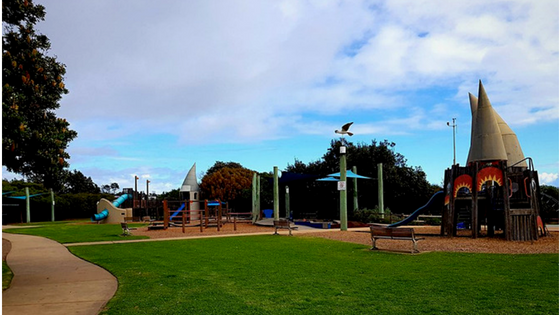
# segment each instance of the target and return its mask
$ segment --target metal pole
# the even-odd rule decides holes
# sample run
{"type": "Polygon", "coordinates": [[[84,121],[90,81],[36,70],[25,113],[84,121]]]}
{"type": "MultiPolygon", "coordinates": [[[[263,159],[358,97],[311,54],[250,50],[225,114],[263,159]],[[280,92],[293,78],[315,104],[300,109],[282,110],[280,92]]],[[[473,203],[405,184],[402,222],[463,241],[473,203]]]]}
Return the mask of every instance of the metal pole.
{"type": "Polygon", "coordinates": [[[384,218],[384,203],[383,182],[383,166],[382,162],[377,164],[378,172],[378,207],[382,218],[384,218]]]}
{"type": "Polygon", "coordinates": [[[51,221],[54,222],[55,220],[55,204],[54,193],[51,187],[50,191],[52,204],[51,202],[51,221]]]}
{"type": "Polygon", "coordinates": [[[29,223],[30,223],[30,205],[29,188],[27,187],[25,188],[26,198],[26,222],[29,223]]]}
{"type": "Polygon", "coordinates": [[[273,181],[274,179],[273,188],[273,206],[274,220],[279,220],[279,198],[278,177],[278,167],[274,165],[273,181]]]}
{"type": "Polygon", "coordinates": [[[346,147],[341,145],[340,150],[340,180],[339,184],[340,196],[340,231],[347,231],[347,204],[346,181],[346,147]]]}
{"type": "Polygon", "coordinates": [[[290,218],[290,199],[289,192],[289,188],[286,184],[285,189],[285,193],[286,191],[285,198],[285,211],[286,215],[285,216],[288,221],[290,218]]]}
{"type": "MultiPolygon", "coordinates": [[[[354,186],[353,192],[354,206],[354,211],[358,211],[358,193],[357,182],[357,178],[354,178],[353,182],[354,186]]],[[[355,166],[353,166],[352,170],[356,175],[357,173],[357,167],[355,166]]]]}
{"type": "Polygon", "coordinates": [[[456,118],[452,118],[452,122],[451,126],[449,122],[447,122],[447,125],[453,128],[453,165],[457,164],[456,163],[456,140],[455,142],[456,134],[456,126],[457,128],[456,122],[456,118]]]}

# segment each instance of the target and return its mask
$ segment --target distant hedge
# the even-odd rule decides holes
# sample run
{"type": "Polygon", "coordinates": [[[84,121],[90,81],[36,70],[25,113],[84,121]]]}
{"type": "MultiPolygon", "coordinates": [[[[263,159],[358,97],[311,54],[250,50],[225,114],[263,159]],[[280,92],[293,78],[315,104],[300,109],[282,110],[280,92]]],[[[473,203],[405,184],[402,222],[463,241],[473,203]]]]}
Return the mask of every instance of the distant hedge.
{"type": "MultiPolygon", "coordinates": [[[[55,221],[71,219],[90,218],[93,214],[97,213],[97,203],[101,198],[105,198],[109,200],[113,200],[114,196],[110,194],[105,194],[80,193],[76,194],[67,194],[55,195],[55,221]]],[[[3,198],[3,224],[26,222],[26,205],[25,200],[7,198],[3,198]]],[[[51,221],[51,197],[49,193],[44,195],[31,198],[30,203],[30,212],[31,222],[51,221]]]]}

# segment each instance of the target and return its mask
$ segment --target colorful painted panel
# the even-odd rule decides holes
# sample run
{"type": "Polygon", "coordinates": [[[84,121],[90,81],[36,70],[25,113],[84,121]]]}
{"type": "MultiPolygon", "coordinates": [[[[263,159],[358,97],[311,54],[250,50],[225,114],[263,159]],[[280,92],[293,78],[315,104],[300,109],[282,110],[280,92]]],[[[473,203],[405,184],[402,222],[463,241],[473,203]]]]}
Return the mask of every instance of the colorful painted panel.
{"type": "Polygon", "coordinates": [[[465,187],[466,188],[472,193],[472,178],[470,175],[464,174],[457,177],[454,181],[454,186],[453,193],[454,197],[457,197],[458,192],[461,188],[465,187]]]}
{"type": "Polygon", "coordinates": [[[486,167],[479,171],[477,175],[477,185],[478,191],[482,191],[482,186],[488,181],[492,181],[497,183],[499,187],[503,185],[503,173],[500,169],[493,167],[486,167]]]}

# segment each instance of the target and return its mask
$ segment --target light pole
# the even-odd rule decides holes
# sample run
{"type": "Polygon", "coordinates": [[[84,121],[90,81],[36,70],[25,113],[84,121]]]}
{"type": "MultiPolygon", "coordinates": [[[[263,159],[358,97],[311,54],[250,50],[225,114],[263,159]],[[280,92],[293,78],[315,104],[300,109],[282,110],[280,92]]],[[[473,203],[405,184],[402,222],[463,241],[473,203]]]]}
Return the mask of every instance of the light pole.
{"type": "Polygon", "coordinates": [[[453,165],[457,164],[456,163],[456,143],[455,145],[456,129],[457,125],[456,124],[456,118],[452,118],[452,123],[451,125],[448,121],[447,124],[447,125],[453,128],[453,165]]]}

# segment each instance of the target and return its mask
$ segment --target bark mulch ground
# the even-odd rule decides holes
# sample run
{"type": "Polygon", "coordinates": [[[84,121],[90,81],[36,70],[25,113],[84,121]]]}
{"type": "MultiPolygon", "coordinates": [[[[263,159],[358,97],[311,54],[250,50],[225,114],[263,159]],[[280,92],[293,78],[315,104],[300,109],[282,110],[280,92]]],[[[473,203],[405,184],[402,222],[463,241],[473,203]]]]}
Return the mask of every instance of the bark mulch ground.
{"type": "MultiPolygon", "coordinates": [[[[440,251],[455,252],[490,253],[521,254],[559,253],[559,232],[550,232],[550,236],[541,237],[536,241],[507,241],[499,237],[480,237],[476,239],[467,236],[457,237],[442,237],[438,235],[440,227],[426,227],[420,226],[415,228],[415,232],[425,239],[418,242],[418,249],[422,252],[440,251]]],[[[146,227],[131,231],[135,235],[144,235],[153,238],[196,237],[219,235],[262,233],[273,233],[275,228],[259,226],[243,223],[237,225],[237,231],[234,231],[233,224],[229,223],[223,226],[219,232],[215,226],[206,228],[201,233],[199,227],[187,227],[184,234],[181,227],[174,227],[167,230],[156,230],[148,231],[146,227]]],[[[326,230],[303,230],[293,234],[297,237],[318,237],[347,242],[362,244],[371,246],[370,232],[350,229],[349,231],[326,230]]],[[[382,250],[410,252],[412,245],[412,241],[386,240],[377,240],[377,247],[382,250]]],[[[281,235],[287,235],[287,230],[281,230],[281,235]]]]}

